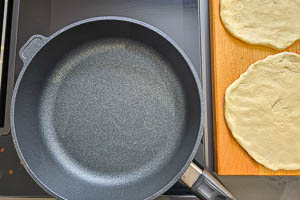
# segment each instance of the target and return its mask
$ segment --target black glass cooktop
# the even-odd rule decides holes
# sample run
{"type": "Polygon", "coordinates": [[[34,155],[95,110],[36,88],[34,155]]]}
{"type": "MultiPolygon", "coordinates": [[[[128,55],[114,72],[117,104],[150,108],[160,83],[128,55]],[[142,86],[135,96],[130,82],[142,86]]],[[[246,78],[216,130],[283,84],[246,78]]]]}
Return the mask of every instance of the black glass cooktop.
{"type": "MultiPolygon", "coordinates": [[[[12,25],[11,29],[10,58],[10,63],[9,67],[15,68],[14,78],[17,77],[22,67],[22,63],[17,55],[20,48],[32,34],[39,34],[48,36],[65,26],[76,21],[92,17],[101,16],[121,16],[128,17],[143,21],[152,25],[158,28],[167,34],[179,44],[189,57],[195,66],[200,78],[202,72],[201,68],[200,49],[199,1],[195,0],[91,0],[49,0],[45,1],[37,0],[14,0],[11,9],[12,14],[10,18],[12,25]]],[[[16,154],[10,134],[4,136],[0,136],[0,196],[15,197],[49,197],[30,177],[24,169],[16,154]]],[[[174,196],[166,196],[160,198],[176,199],[176,196],[181,196],[180,199],[189,199],[193,198],[190,194],[189,189],[179,182],[165,194],[174,196]],[[187,195],[191,197],[183,197],[187,195]]],[[[204,146],[202,144],[195,159],[204,165],[204,146]]]]}

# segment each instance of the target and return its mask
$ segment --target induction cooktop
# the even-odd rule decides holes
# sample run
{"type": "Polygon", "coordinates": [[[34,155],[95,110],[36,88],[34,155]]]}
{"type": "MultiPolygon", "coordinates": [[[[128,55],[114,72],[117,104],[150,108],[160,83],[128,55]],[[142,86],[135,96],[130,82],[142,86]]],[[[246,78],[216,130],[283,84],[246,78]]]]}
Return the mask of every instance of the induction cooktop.
{"type": "MultiPolygon", "coordinates": [[[[6,21],[6,26],[2,26],[1,31],[6,43],[5,50],[0,52],[4,57],[1,61],[1,92],[0,135],[0,196],[9,197],[30,197],[34,198],[39,197],[50,197],[47,193],[42,190],[31,178],[24,169],[15,151],[9,129],[9,113],[10,97],[12,89],[10,82],[16,79],[23,65],[18,56],[18,51],[31,35],[38,34],[48,36],[65,26],[74,22],[84,19],[99,16],[120,16],[133,18],[145,22],[154,26],[169,35],[187,54],[195,67],[202,82],[205,103],[206,107],[205,120],[205,131],[203,140],[194,161],[200,163],[207,168],[213,169],[212,162],[212,150],[211,123],[210,100],[211,96],[210,91],[210,71],[208,70],[209,62],[209,37],[208,0],[201,1],[197,0],[129,0],[125,1],[121,0],[49,0],[45,1],[35,0],[5,0],[1,6],[1,21],[6,21]],[[7,1],[7,5],[3,4],[7,1]]],[[[182,199],[186,200],[191,199],[196,199],[182,183],[179,182],[158,199],[176,200],[182,199]]]]}

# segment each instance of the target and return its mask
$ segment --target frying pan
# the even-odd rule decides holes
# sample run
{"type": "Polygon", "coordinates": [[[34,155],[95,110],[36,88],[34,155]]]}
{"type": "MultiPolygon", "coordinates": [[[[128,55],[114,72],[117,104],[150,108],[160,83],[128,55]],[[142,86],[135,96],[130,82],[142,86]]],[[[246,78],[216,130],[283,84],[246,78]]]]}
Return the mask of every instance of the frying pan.
{"type": "Polygon", "coordinates": [[[40,35],[33,35],[20,50],[20,56],[24,63],[24,67],[18,78],[13,95],[11,115],[12,134],[17,151],[26,169],[35,181],[47,192],[57,198],[64,199],[121,199],[128,200],[153,199],[162,194],[180,179],[190,187],[197,196],[208,199],[233,199],[229,192],[207,172],[191,162],[202,138],[203,120],[203,107],[201,86],[191,62],[185,54],[172,39],[154,27],[136,20],[122,17],[99,17],[81,21],[65,27],[48,38],[40,35]]]}

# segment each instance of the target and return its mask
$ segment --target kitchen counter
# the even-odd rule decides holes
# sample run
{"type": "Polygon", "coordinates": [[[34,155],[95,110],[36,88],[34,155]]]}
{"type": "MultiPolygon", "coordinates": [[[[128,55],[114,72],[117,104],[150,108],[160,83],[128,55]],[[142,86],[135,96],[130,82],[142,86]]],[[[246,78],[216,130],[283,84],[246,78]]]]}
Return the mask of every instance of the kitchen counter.
{"type": "Polygon", "coordinates": [[[273,176],[224,176],[219,178],[232,193],[237,199],[242,200],[300,200],[300,177],[295,177],[289,176],[285,177],[273,176]]]}

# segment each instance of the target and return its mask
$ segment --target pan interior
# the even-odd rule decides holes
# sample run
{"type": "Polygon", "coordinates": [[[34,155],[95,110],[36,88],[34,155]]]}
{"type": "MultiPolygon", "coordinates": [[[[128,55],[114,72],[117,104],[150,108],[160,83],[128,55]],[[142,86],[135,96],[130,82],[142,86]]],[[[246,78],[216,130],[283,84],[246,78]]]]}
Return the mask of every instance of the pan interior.
{"type": "Polygon", "coordinates": [[[175,153],[185,132],[187,115],[186,102],[184,91],[180,81],[167,61],[148,45],[125,38],[107,38],[88,43],[73,50],[61,61],[57,64],[49,76],[48,82],[44,85],[38,113],[41,120],[42,136],[52,153],[68,171],[78,175],[82,178],[103,185],[125,184],[139,180],[141,176],[150,176],[168,163],[175,153]]]}

